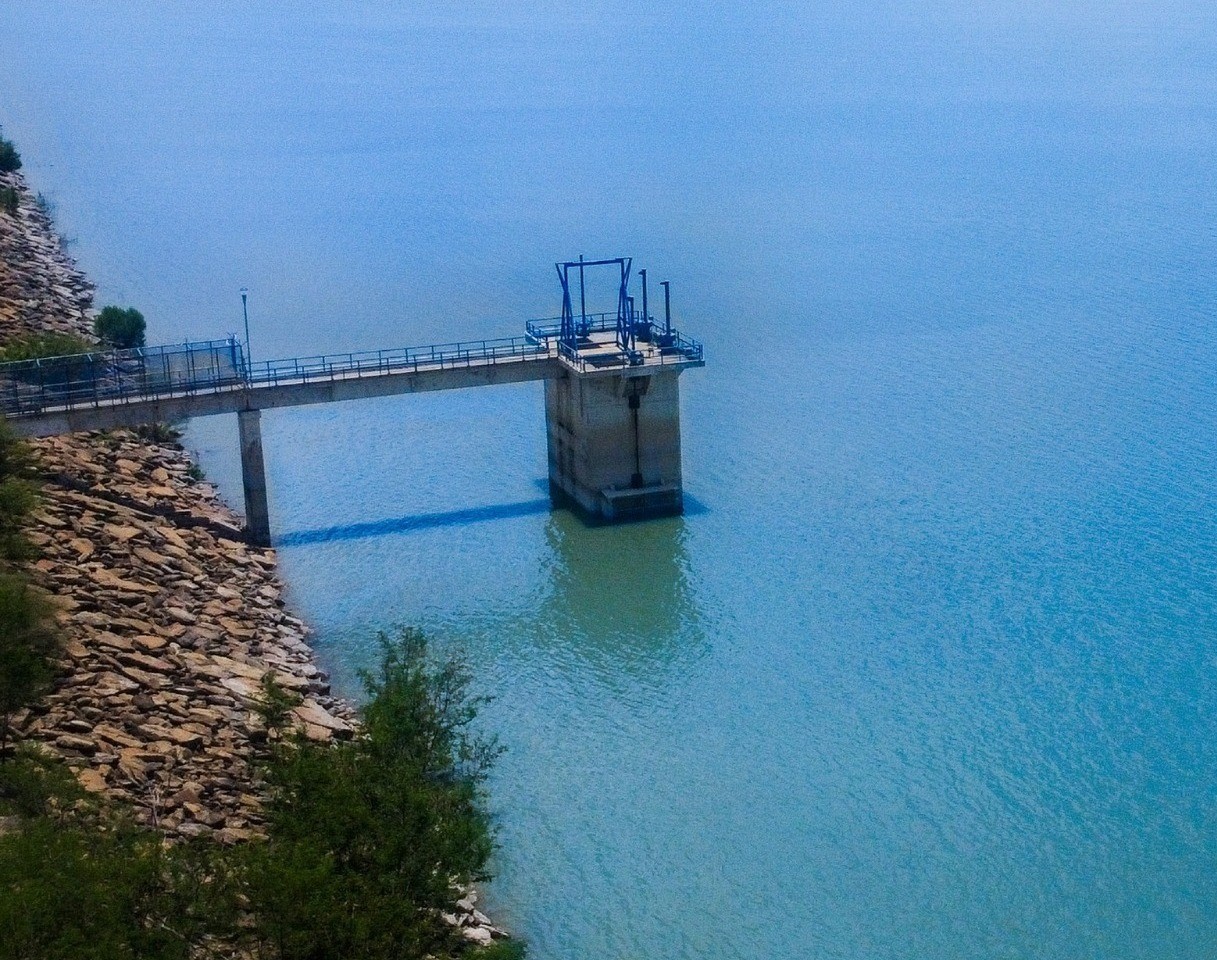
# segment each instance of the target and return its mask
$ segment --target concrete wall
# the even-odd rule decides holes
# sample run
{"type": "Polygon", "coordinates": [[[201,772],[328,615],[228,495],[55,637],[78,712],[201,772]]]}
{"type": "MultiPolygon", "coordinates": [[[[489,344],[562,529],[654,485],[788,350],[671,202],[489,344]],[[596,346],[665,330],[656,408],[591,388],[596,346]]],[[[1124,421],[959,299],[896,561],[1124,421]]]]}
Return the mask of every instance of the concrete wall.
{"type": "Polygon", "coordinates": [[[569,501],[591,520],[609,521],[678,513],[683,509],[682,491],[678,371],[662,371],[643,376],[583,375],[571,372],[546,381],[545,389],[550,486],[555,498],[569,501]]]}

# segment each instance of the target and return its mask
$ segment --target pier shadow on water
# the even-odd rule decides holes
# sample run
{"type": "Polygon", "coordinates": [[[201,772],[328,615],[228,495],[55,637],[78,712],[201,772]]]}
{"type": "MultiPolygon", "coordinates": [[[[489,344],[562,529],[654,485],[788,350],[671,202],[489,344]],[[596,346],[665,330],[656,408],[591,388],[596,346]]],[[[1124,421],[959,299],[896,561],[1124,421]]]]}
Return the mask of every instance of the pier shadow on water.
{"type": "MultiPolygon", "coordinates": [[[[461,528],[536,516],[543,545],[533,560],[541,562],[534,581],[537,588],[525,603],[492,603],[465,617],[462,633],[484,634],[484,642],[525,645],[529,661],[538,654],[560,672],[596,675],[601,682],[660,683],[675,663],[685,663],[706,645],[687,571],[689,561],[685,545],[688,520],[708,511],[702,503],[686,495],[686,515],[619,525],[588,525],[573,511],[553,507],[547,494],[542,498],[285,532],[276,538],[276,545],[288,548],[333,545],[444,530],[459,540],[461,528]]],[[[348,637],[339,644],[361,646],[361,642],[348,637]]],[[[448,629],[433,624],[442,636],[448,629]]]]}
{"type": "Polygon", "coordinates": [[[340,541],[348,541],[436,528],[465,526],[470,524],[542,514],[551,511],[550,501],[547,497],[542,499],[422,514],[284,533],[277,538],[277,544],[284,546],[301,546],[340,541]]]}

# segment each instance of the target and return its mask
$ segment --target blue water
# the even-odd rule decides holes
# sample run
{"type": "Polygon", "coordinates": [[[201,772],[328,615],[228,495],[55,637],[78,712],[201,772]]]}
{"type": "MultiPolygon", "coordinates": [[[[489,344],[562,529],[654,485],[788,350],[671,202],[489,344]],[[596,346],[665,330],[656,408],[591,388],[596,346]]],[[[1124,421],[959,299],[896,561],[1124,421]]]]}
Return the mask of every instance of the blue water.
{"type": "MultiPolygon", "coordinates": [[[[546,504],[541,392],[536,384],[269,413],[264,419],[276,533],[292,600],[316,628],[319,653],[344,690],[373,652],[373,631],[403,621],[474,654],[480,687],[498,698],[483,718],[509,748],[491,784],[503,842],[489,896],[495,915],[530,942],[535,960],[870,958],[1197,958],[1217,955],[1217,347],[1212,333],[1217,255],[1217,8],[1200,2],[958,3],[864,0],[854,4],[470,4],[440,13],[384,2],[144,3],[43,0],[6,5],[0,31],[0,116],[105,301],[140,305],[157,341],[239,330],[239,286],[248,286],[255,358],[518,333],[523,319],[557,312],[553,260],[626,254],[672,284],[678,324],[707,343],[709,366],[682,377],[687,516],[624,528],[590,529],[546,504]]],[[[195,422],[187,438],[224,492],[239,503],[229,421],[195,422]]]]}

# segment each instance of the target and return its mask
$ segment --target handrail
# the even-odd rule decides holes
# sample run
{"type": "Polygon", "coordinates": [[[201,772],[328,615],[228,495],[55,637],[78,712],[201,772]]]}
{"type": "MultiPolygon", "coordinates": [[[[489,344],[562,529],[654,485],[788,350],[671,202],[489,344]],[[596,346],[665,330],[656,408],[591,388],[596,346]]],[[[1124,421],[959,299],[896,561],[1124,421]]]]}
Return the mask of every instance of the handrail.
{"type": "MultiPolygon", "coordinates": [[[[528,321],[526,336],[457,342],[416,347],[311,356],[246,364],[240,343],[234,339],[91,353],[0,364],[0,409],[7,417],[35,416],[50,408],[63,411],[246,389],[511,363],[523,363],[557,358],[581,371],[623,369],[643,363],[661,365],[702,361],[702,345],[676,332],[638,350],[589,359],[565,343],[552,343],[562,319],[528,321]]],[[[616,314],[587,315],[589,333],[615,329],[616,314]]]]}

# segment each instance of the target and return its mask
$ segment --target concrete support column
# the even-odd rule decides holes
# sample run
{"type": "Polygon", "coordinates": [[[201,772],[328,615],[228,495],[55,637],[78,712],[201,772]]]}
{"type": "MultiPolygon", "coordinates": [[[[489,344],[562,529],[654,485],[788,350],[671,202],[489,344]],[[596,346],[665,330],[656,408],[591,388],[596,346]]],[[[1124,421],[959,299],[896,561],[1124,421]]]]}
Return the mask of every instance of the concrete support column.
{"type": "Polygon", "coordinates": [[[545,382],[550,489],[555,501],[570,503],[592,522],[614,522],[681,513],[683,508],[678,377],[679,371],[663,370],[639,376],[568,373],[545,382]]]}
{"type": "Polygon", "coordinates": [[[271,545],[267,486],[260,426],[261,410],[254,409],[238,411],[238,419],[247,537],[251,544],[266,547],[271,545]]]}

